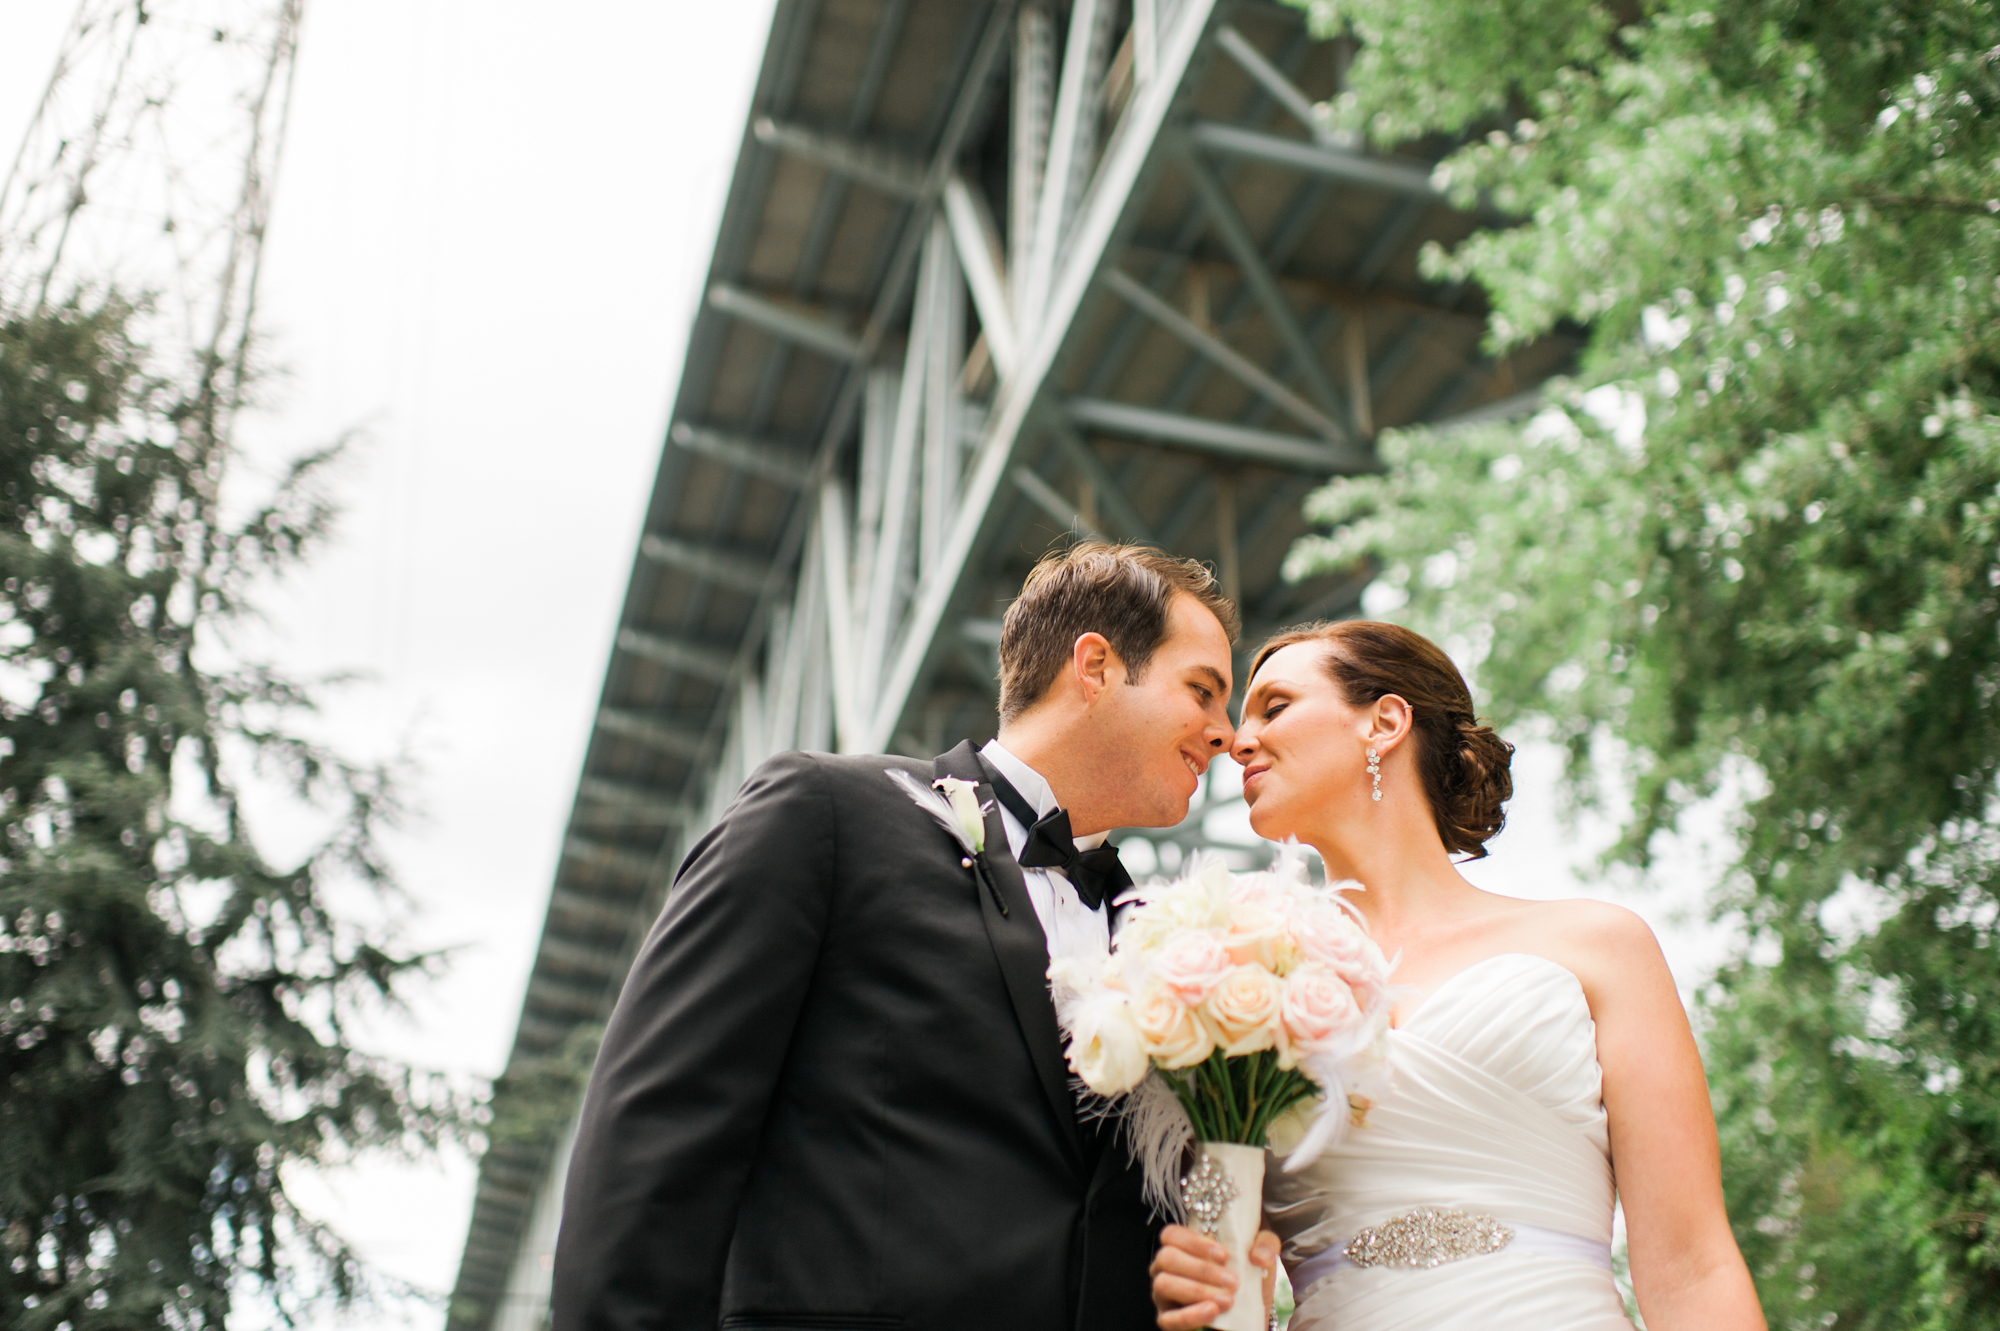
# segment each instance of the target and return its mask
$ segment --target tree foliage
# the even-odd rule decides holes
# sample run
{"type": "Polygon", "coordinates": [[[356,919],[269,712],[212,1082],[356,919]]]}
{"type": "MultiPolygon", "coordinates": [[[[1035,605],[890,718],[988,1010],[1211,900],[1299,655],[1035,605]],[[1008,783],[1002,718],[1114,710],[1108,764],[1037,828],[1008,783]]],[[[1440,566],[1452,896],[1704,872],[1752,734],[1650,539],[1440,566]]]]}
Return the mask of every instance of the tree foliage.
{"type": "Polygon", "coordinates": [[[113,299],[0,317],[0,1088],[0,1324],[16,1328],[221,1327],[238,1291],[261,1284],[287,1314],[303,1296],[354,1294],[360,1270],[348,1249],[292,1206],[284,1182],[288,1166],[340,1160],[361,1147],[432,1142],[455,1121],[456,1107],[400,1066],[363,1055],[348,1037],[357,1006],[384,999],[421,959],[395,953],[380,930],[344,920],[339,893],[390,886],[377,835],[398,809],[385,772],[349,763],[294,731],[310,694],[275,671],[238,664],[225,635],[246,617],[259,582],[295,563],[326,531],[331,515],[317,482],[326,454],[299,463],[266,503],[232,524],[219,497],[227,451],[216,439],[213,404],[164,373],[128,337],[134,310],[113,299]],[[332,832],[298,863],[275,864],[260,851],[244,812],[245,781],[273,783],[322,809],[332,832]]]}
{"type": "Polygon", "coordinates": [[[1705,1035],[1733,1218],[1774,1326],[1888,1328],[2000,1327],[2000,820],[1995,817],[2000,714],[2000,14],[1988,0],[1606,4],[1565,0],[1316,0],[1314,21],[1360,38],[1349,89],[1328,114],[1382,144],[1433,133],[1458,136],[1440,176],[1462,201],[1482,192],[1521,221],[1425,257],[1433,276],[1475,278],[1491,293],[1494,354],[1567,320],[1590,329],[1577,371],[1530,421],[1388,436],[1386,476],[1335,482],[1310,502],[1329,530],[1294,551],[1293,572],[1375,558],[1416,622],[1466,643],[1497,714],[1544,717],[1568,745],[1586,789],[1598,740],[1615,738],[1637,798],[1621,852],[1640,862],[1693,801],[1726,789],[1742,793],[1741,857],[1715,901],[1746,924],[1746,948],[1704,997],[1705,1035]]]}

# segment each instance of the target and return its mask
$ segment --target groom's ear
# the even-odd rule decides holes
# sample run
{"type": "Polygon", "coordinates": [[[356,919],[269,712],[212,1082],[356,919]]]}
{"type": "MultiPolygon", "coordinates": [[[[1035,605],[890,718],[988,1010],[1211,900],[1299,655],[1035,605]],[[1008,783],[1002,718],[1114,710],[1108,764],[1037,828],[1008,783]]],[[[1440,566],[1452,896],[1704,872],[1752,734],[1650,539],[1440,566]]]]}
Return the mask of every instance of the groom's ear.
{"type": "Polygon", "coordinates": [[[1105,637],[1095,632],[1088,632],[1077,637],[1072,649],[1071,672],[1082,692],[1083,699],[1087,704],[1093,702],[1111,682],[1114,667],[1122,669],[1122,662],[1105,637]]]}

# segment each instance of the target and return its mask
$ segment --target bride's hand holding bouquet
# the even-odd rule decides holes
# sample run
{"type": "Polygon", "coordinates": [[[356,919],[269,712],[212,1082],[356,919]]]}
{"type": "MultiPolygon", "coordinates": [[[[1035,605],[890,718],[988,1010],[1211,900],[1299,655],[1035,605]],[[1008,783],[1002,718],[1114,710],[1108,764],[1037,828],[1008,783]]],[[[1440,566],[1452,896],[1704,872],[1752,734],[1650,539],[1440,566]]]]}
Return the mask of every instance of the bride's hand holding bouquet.
{"type": "MultiPolygon", "coordinates": [[[[1197,1331],[1212,1326],[1231,1309],[1242,1290],[1227,1249],[1213,1239],[1179,1224],[1165,1226],[1159,1250],[1148,1270],[1160,1331],[1197,1331]]],[[[1261,1230],[1249,1248],[1248,1263],[1261,1274],[1261,1317],[1270,1320],[1281,1246],[1276,1234],[1261,1230]]]]}

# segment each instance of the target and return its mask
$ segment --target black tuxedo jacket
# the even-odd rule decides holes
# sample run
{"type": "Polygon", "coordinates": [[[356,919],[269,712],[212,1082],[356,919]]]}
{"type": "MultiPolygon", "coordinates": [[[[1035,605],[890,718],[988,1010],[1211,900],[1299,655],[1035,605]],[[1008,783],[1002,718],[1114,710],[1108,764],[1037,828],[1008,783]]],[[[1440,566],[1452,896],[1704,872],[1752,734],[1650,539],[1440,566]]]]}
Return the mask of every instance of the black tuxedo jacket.
{"type": "Polygon", "coordinates": [[[987,860],[996,893],[983,889],[951,835],[885,774],[897,765],[928,785],[937,775],[990,779],[969,743],[932,762],[788,752],[763,765],[683,864],[673,894],[636,960],[608,1026],[587,1095],[568,1176],[554,1274],[555,1331],[832,1331],[839,1328],[926,1331],[1142,1331],[1154,1324],[1146,1272],[1158,1233],[1122,1141],[1078,1117],[1048,989],[1046,944],[995,807],[987,816],[987,860]]]}

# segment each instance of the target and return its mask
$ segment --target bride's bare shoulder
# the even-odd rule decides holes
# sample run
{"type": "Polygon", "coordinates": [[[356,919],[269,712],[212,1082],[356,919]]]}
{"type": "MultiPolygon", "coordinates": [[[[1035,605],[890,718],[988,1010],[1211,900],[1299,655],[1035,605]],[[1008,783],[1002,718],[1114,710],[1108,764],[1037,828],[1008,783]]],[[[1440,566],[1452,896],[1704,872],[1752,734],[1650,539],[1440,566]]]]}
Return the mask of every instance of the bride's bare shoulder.
{"type": "Polygon", "coordinates": [[[1650,927],[1640,915],[1625,907],[1593,898],[1539,899],[1520,898],[1482,892],[1495,914],[1510,918],[1518,927],[1558,931],[1563,936],[1577,941],[1614,946],[1622,944],[1651,943],[1654,936],[1650,927]]]}
{"type": "Polygon", "coordinates": [[[1676,984],[1655,933],[1642,917],[1625,907],[1589,898],[1548,903],[1547,921],[1559,959],[1580,979],[1594,1015],[1601,1023],[1614,1016],[1628,1023],[1633,1013],[1651,1014],[1646,1020],[1685,1022],[1676,984]]]}
{"type": "Polygon", "coordinates": [[[1611,947],[1640,945],[1657,946],[1652,929],[1639,914],[1623,906],[1591,898],[1571,898],[1538,903],[1546,910],[1545,921],[1580,941],[1611,947]]]}
{"type": "Polygon", "coordinates": [[[1664,957],[1652,929],[1640,915],[1625,907],[1589,897],[1553,900],[1516,900],[1518,908],[1512,911],[1516,928],[1533,934],[1539,944],[1531,950],[1541,952],[1588,979],[1610,980],[1634,967],[1642,970],[1665,969],[1664,957]]]}

